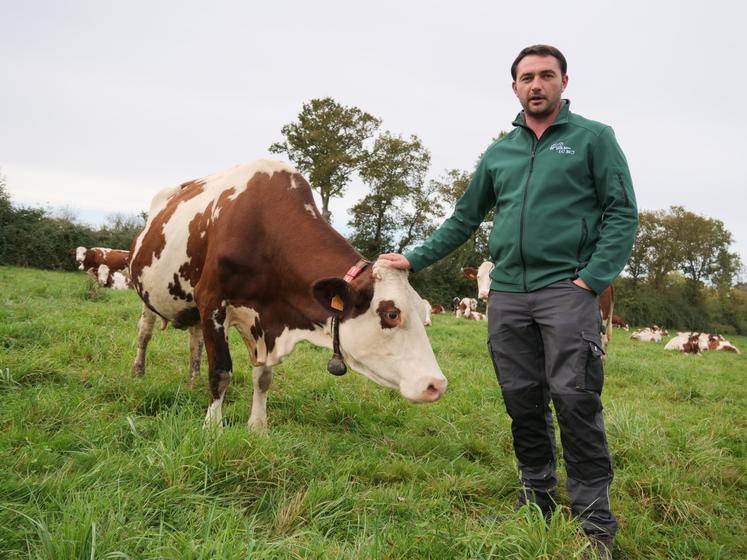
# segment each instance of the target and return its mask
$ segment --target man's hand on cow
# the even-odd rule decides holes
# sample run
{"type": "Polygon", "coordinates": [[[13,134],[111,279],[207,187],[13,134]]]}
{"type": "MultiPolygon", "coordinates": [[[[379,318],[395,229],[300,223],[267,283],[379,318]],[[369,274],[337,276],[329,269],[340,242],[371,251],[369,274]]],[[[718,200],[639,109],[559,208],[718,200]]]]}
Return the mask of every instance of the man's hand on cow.
{"type": "Polygon", "coordinates": [[[588,284],[581,278],[579,277],[575,279],[574,278],[573,283],[582,288],[589,291],[592,291],[588,284]]]}
{"type": "Polygon", "coordinates": [[[395,269],[408,270],[412,267],[408,259],[402,255],[397,253],[387,253],[379,256],[379,260],[384,260],[388,262],[390,267],[395,269]]]}

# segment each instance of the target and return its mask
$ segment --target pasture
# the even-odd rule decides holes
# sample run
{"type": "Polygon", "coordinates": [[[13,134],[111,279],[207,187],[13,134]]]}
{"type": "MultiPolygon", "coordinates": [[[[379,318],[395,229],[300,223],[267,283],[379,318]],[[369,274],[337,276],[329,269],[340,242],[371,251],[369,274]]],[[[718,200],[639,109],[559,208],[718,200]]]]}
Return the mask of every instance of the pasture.
{"type": "MultiPolygon", "coordinates": [[[[438,314],[428,332],[438,359],[451,385],[436,404],[415,406],[353,372],[339,379],[326,373],[328,351],[303,344],[276,369],[268,400],[268,433],[247,432],[252,376],[244,345],[233,332],[234,378],[224,401],[225,428],[220,434],[201,429],[207,404],[206,357],[196,387],[188,389],[188,335],[171,328],[153,333],[144,378],[133,378],[130,368],[135,352],[140,302],[134,292],[90,288],[83,273],[66,273],[2,267],[0,279],[0,559],[132,558],[215,559],[251,558],[494,559],[580,558],[587,545],[570,516],[561,459],[561,507],[547,524],[531,506],[512,512],[517,478],[508,420],[486,351],[485,325],[438,314]]],[[[610,497],[620,523],[615,559],[723,559],[747,557],[746,514],[747,355],[722,352],[695,356],[665,351],[662,343],[639,343],[616,329],[610,348],[603,396],[608,437],[617,473],[610,497]]],[[[745,353],[747,337],[729,337],[745,353]]]]}

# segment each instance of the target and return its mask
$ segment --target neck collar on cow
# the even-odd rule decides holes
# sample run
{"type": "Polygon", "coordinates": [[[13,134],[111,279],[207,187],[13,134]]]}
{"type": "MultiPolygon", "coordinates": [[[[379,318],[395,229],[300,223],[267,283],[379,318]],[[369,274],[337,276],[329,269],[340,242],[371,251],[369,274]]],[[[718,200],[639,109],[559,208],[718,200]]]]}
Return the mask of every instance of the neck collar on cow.
{"type": "MultiPolygon", "coordinates": [[[[340,347],[339,325],[340,319],[339,314],[334,314],[332,318],[333,344],[333,356],[328,362],[327,368],[330,373],[337,376],[343,375],[347,372],[347,368],[342,357],[340,347]]],[[[345,282],[349,284],[371,263],[364,259],[360,259],[345,273],[344,278],[345,282]]]]}
{"type": "Polygon", "coordinates": [[[352,282],[371,262],[364,259],[359,259],[346,273],[343,279],[348,283],[352,282]]]}

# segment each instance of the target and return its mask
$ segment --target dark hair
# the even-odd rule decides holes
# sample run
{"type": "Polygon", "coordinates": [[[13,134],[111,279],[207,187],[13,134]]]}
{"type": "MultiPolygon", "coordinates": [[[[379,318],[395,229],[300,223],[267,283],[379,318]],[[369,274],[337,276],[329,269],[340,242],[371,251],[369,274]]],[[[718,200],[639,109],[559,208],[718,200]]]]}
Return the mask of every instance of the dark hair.
{"type": "Polygon", "coordinates": [[[522,50],[514,61],[511,67],[511,74],[514,81],[516,80],[516,72],[519,62],[525,57],[530,55],[545,56],[551,56],[556,58],[560,64],[561,74],[563,77],[567,72],[567,63],[565,57],[557,48],[547,45],[540,44],[527,47],[522,50]]]}

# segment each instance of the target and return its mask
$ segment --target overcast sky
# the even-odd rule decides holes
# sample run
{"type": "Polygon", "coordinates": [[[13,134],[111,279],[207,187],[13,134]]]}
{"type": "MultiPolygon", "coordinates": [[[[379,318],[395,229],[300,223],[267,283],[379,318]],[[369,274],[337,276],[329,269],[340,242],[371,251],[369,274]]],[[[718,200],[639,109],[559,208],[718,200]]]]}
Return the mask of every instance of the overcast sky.
{"type": "MultiPolygon", "coordinates": [[[[397,1],[358,2],[284,1],[255,2],[0,0],[0,168],[15,203],[74,208],[83,219],[96,220],[109,213],[145,211],[157,190],[270,154],[267,146],[281,139],[280,128],[295,119],[304,101],[329,95],[344,105],[354,105],[382,119],[384,131],[420,137],[432,155],[431,177],[438,177],[447,169],[472,169],[478,156],[501,130],[508,130],[520,107],[511,90],[510,64],[523,46],[542,42],[558,46],[569,60],[567,96],[575,113],[612,125],[629,161],[640,209],[664,209],[673,204],[724,222],[735,238],[734,248],[747,263],[747,232],[745,180],[747,106],[743,40],[747,9],[740,1],[513,2],[397,1]]],[[[344,199],[332,205],[335,226],[343,230],[349,217],[345,211],[365,193],[361,185],[353,184],[344,199]]]]}

